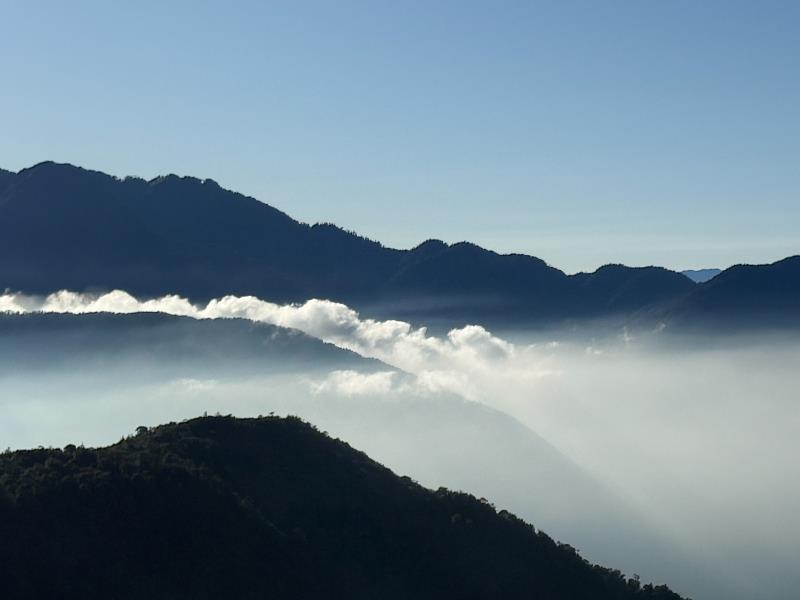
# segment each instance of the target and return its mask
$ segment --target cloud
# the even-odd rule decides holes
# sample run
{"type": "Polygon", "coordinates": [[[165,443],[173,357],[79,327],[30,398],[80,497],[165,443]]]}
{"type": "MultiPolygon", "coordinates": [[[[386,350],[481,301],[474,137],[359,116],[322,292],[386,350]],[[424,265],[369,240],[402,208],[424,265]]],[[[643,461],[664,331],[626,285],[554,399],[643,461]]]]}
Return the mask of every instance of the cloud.
{"type": "Polygon", "coordinates": [[[311,383],[311,389],[316,394],[329,393],[349,397],[353,396],[378,395],[386,394],[394,390],[397,372],[391,371],[372,373],[361,373],[351,370],[337,370],[329,373],[325,379],[311,383]]]}
{"type": "MultiPolygon", "coordinates": [[[[652,524],[675,540],[678,547],[710,549],[696,569],[702,581],[729,580],[738,591],[717,597],[748,598],[762,592],[772,598],[789,598],[797,587],[790,562],[798,553],[799,528],[794,517],[800,497],[800,481],[795,474],[800,414],[796,393],[800,344],[795,336],[784,340],[761,339],[716,347],[670,338],[670,344],[651,344],[658,332],[624,331],[619,335],[561,332],[560,343],[516,344],[474,324],[438,336],[402,321],[365,319],[344,304],[321,300],[283,306],[251,297],[226,296],[197,307],[178,295],[141,301],[121,290],[97,296],[64,291],[43,298],[9,293],[0,296],[0,312],[160,312],[202,319],[240,318],[292,328],[397,368],[376,372],[334,371],[317,379],[299,381],[305,401],[311,388],[315,408],[335,412],[341,405],[371,404],[374,399],[401,398],[432,407],[437,394],[455,394],[513,415],[644,512],[652,524]]],[[[204,398],[223,398],[227,406],[246,401],[257,407],[263,394],[281,398],[273,382],[242,382],[239,373],[232,381],[174,380],[164,392],[184,398],[194,411],[204,398]]],[[[685,582],[689,593],[698,582],[661,560],[665,581],[685,582]]],[[[43,409],[32,418],[39,428],[49,413],[43,409]]],[[[520,457],[508,452],[497,458],[506,462],[520,457]]],[[[417,406],[412,402],[392,402],[391,406],[417,406]]],[[[453,424],[445,420],[442,425],[442,436],[453,424]]],[[[697,588],[696,597],[715,597],[697,588]]],[[[618,546],[612,535],[608,539],[609,548],[618,546]]],[[[515,332],[514,340],[524,339],[524,332],[515,332]]]]}
{"type": "Polygon", "coordinates": [[[10,313],[19,314],[39,309],[39,304],[35,298],[26,296],[19,294],[13,294],[7,293],[0,296],[0,313],[10,313]]]}
{"type": "Polygon", "coordinates": [[[212,379],[181,378],[170,382],[170,387],[174,387],[183,392],[190,393],[203,393],[211,391],[215,389],[219,386],[219,381],[212,379]]]}
{"type": "Polygon", "coordinates": [[[227,296],[209,301],[205,306],[195,306],[184,298],[173,295],[142,301],[123,291],[116,290],[100,295],[84,294],[63,290],[42,298],[12,294],[0,295],[0,310],[21,313],[34,311],[77,314],[101,312],[116,313],[157,312],[203,319],[220,318],[240,318],[292,328],[367,357],[379,359],[387,364],[418,376],[420,389],[453,392],[470,399],[479,399],[483,386],[480,380],[489,375],[494,379],[500,370],[510,377],[513,372],[527,380],[555,372],[537,368],[533,361],[527,360],[524,352],[478,325],[470,325],[451,331],[443,337],[430,335],[425,327],[415,328],[403,321],[363,319],[358,312],[343,304],[314,298],[302,304],[279,305],[250,296],[227,296]]]}
{"type": "Polygon", "coordinates": [[[169,295],[156,299],[141,302],[125,291],[116,290],[97,296],[62,290],[47,296],[36,309],[42,312],[63,313],[72,313],[76,314],[101,312],[116,313],[159,312],[168,314],[201,318],[199,310],[187,300],[175,295],[169,295]]]}
{"type": "Polygon", "coordinates": [[[454,394],[469,399],[475,399],[474,389],[466,375],[455,371],[424,371],[417,376],[412,377],[393,371],[385,371],[374,373],[363,373],[351,370],[336,370],[330,372],[323,379],[310,382],[310,389],[315,394],[333,394],[346,397],[361,396],[385,396],[390,395],[421,398],[431,398],[441,394],[454,394]]]}

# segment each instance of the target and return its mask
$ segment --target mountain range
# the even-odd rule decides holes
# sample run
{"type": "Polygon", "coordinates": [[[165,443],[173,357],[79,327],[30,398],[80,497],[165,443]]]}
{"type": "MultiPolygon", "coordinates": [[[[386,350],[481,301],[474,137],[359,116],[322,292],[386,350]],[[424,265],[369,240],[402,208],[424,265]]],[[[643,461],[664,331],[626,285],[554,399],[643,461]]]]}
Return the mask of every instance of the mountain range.
{"type": "Polygon", "coordinates": [[[340,301],[375,316],[442,318],[452,322],[479,319],[488,322],[504,319],[538,322],[639,314],[665,320],[676,314],[685,319],[704,318],[711,310],[715,317],[748,318],[752,315],[797,318],[800,295],[800,256],[791,257],[772,265],[733,267],[699,285],[686,276],[664,268],[606,265],[593,272],[568,275],[535,257],[519,254],[499,254],[467,242],[451,244],[431,239],[409,250],[392,249],[331,224],[307,225],[256,199],[223,189],[214,180],[168,175],[153,179],[119,178],[66,164],[44,162],[16,173],[0,171],[0,288],[45,294],[58,289],[87,290],[123,289],[145,298],[176,292],[198,302],[227,294],[258,296],[276,302],[298,302],[314,297],[340,301]]]}

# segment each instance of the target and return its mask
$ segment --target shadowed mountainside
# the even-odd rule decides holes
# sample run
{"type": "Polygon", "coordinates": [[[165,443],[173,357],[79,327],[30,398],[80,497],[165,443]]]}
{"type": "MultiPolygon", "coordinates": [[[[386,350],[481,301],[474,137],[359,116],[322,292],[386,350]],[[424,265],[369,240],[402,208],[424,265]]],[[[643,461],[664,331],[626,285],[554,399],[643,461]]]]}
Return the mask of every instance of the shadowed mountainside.
{"type": "Polygon", "coordinates": [[[4,191],[9,184],[14,180],[15,174],[6,170],[0,169],[0,195],[4,191]]]}
{"type": "Polygon", "coordinates": [[[789,329],[800,327],[800,256],[792,256],[771,264],[759,265],[735,265],[723,271],[708,281],[698,285],[688,294],[678,300],[663,302],[652,311],[656,318],[675,325],[679,329],[700,329],[719,328],[723,330],[733,331],[756,328],[789,329]]]}
{"type": "Polygon", "coordinates": [[[433,492],[393,473],[342,442],[327,437],[298,419],[211,417],[145,430],[111,447],[99,449],[75,447],[21,451],[0,455],[0,557],[7,570],[0,584],[4,597],[117,598],[253,598],[269,596],[281,598],[406,598],[679,599],[672,591],[626,579],[621,573],[588,564],[568,545],[559,544],[514,516],[466,494],[440,490],[433,492]]]}
{"type": "Polygon", "coordinates": [[[355,368],[367,372],[388,367],[381,362],[332,345],[293,329],[241,319],[200,319],[155,313],[139,313],[125,314],[101,313],[76,314],[34,313],[20,315],[0,313],[0,374],[24,370],[42,371],[50,367],[75,368],[85,372],[92,368],[113,369],[131,359],[150,372],[181,370],[206,376],[219,370],[230,374],[256,372],[266,374],[275,370],[308,372],[318,370],[355,368]]]}

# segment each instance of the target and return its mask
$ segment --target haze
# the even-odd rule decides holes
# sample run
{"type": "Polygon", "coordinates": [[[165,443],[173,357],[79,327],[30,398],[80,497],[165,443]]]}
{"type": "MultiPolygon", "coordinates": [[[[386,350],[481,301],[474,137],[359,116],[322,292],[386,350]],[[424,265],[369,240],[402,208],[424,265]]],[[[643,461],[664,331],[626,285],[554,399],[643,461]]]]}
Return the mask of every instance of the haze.
{"type": "MultiPolygon", "coordinates": [[[[549,332],[546,337],[521,330],[496,335],[479,326],[467,326],[440,337],[398,321],[371,321],[341,304],[315,300],[300,306],[278,306],[258,299],[229,297],[198,307],[176,297],[141,302],[121,291],[98,296],[61,292],[46,298],[0,295],[0,308],[17,312],[75,313],[161,311],[200,319],[237,317],[294,328],[382,363],[320,355],[317,349],[312,370],[299,354],[290,359],[267,354],[247,363],[236,356],[200,355],[188,360],[167,347],[165,361],[142,358],[134,337],[98,362],[85,342],[82,353],[50,362],[44,357],[27,365],[6,358],[2,376],[4,418],[0,438],[13,447],[60,444],[78,439],[89,445],[112,442],[140,425],[190,417],[203,411],[246,416],[271,412],[299,414],[425,485],[468,489],[527,518],[557,538],[570,541],[588,557],[669,585],[694,598],[790,598],[799,582],[792,564],[799,551],[800,528],[794,514],[800,499],[800,479],[794,466],[800,413],[794,392],[800,345],[792,336],[766,335],[713,338],[672,335],[669,331],[549,332]]],[[[20,338],[3,336],[3,353],[22,347],[20,338]]],[[[173,330],[164,330],[164,338],[182,346],[173,330]]]]}

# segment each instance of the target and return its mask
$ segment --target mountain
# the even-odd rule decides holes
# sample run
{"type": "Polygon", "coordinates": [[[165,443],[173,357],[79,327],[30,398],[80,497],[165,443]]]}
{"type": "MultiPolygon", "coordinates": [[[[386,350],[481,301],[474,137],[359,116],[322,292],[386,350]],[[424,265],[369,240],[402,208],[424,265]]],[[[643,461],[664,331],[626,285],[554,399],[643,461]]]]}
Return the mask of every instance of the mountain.
{"type": "Polygon", "coordinates": [[[199,319],[156,313],[115,314],[111,313],[59,314],[54,313],[0,314],[0,375],[31,371],[41,375],[51,369],[74,369],[89,374],[93,368],[99,369],[98,374],[134,364],[141,375],[146,370],[148,377],[166,373],[209,377],[220,371],[229,374],[327,371],[333,369],[355,369],[366,372],[391,368],[379,361],[367,358],[291,329],[240,319],[199,319]]]}
{"type": "Polygon", "coordinates": [[[4,170],[0,168],[0,193],[2,193],[9,184],[13,181],[15,174],[9,171],[4,170]]]}
{"type": "Polygon", "coordinates": [[[227,294],[254,295],[277,302],[301,301],[314,297],[337,300],[376,315],[406,316],[418,313],[463,321],[472,317],[508,317],[538,320],[605,315],[639,309],[655,300],[671,300],[692,291],[694,283],[679,274],[654,267],[644,269],[613,265],[589,274],[569,276],[534,257],[516,254],[502,255],[465,242],[451,245],[432,239],[410,250],[392,249],[329,224],[306,225],[257,200],[225,190],[213,181],[170,175],[147,181],[135,178],[122,179],[68,165],[46,162],[13,174],[5,171],[0,179],[0,287],[42,294],[58,289],[103,290],[118,288],[146,298],[174,292],[199,301],[227,294]]]}
{"type": "Polygon", "coordinates": [[[711,279],[720,273],[721,273],[721,269],[713,268],[707,269],[685,270],[680,272],[696,283],[703,283],[711,279]]]}
{"type": "Polygon", "coordinates": [[[792,256],[771,264],[757,265],[737,265],[730,267],[706,282],[697,285],[685,296],[661,304],[656,311],[660,318],[683,327],[698,327],[719,326],[733,330],[756,327],[787,328],[800,327],[800,256],[792,256]]]}
{"type": "Polygon", "coordinates": [[[560,544],[505,511],[497,511],[487,501],[443,489],[433,492],[397,475],[342,442],[330,438],[298,419],[209,417],[147,429],[108,448],[75,447],[8,452],[0,456],[0,557],[6,572],[0,583],[3,598],[285,598],[461,598],[624,599],[629,598],[680,599],[665,586],[640,585],[637,579],[627,580],[621,573],[589,564],[568,545],[560,544]]]}
{"type": "Polygon", "coordinates": [[[592,298],[595,308],[604,314],[626,313],[646,305],[672,298],[679,298],[696,287],[688,281],[685,276],[661,267],[652,267],[633,268],[617,264],[603,266],[593,273],[579,273],[571,277],[578,287],[582,296],[592,298]]]}

